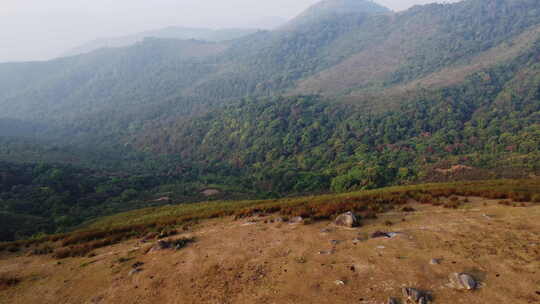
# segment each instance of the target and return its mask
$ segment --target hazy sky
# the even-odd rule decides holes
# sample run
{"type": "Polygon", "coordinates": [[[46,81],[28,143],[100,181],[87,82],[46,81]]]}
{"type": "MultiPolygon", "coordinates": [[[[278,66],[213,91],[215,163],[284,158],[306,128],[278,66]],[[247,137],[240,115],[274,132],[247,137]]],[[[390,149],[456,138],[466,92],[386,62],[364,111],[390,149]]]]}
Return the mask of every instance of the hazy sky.
{"type": "MultiPolygon", "coordinates": [[[[170,26],[211,27],[215,28],[228,27],[263,27],[270,17],[292,18],[317,0],[141,0],[0,0],[0,62],[47,59],[58,56],[70,49],[91,40],[102,37],[113,37],[170,26]]],[[[380,3],[394,10],[403,10],[415,4],[426,4],[437,0],[376,0],[380,3]]]]}

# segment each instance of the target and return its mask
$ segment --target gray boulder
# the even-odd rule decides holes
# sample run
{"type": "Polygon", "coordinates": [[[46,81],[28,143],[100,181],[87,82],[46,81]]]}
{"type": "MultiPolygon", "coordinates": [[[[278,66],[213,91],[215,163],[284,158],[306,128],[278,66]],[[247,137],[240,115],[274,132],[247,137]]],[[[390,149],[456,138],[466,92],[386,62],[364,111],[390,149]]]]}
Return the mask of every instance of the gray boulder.
{"type": "Polygon", "coordinates": [[[452,273],[449,277],[450,283],[450,287],[451,287],[458,290],[473,290],[477,288],[478,284],[476,280],[470,275],[463,273],[452,273]]]}
{"type": "Polygon", "coordinates": [[[335,223],[337,226],[350,227],[350,228],[359,226],[360,224],[358,217],[353,213],[352,212],[348,212],[338,216],[335,220],[335,223]]]}

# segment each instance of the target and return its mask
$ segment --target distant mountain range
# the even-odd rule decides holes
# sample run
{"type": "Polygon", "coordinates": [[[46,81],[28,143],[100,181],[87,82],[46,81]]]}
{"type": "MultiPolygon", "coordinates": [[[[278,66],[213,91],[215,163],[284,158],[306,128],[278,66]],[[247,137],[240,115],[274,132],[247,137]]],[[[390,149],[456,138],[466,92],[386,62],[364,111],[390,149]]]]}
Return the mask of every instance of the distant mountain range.
{"type": "Polygon", "coordinates": [[[258,31],[255,29],[212,29],[198,28],[176,27],[169,27],[161,29],[155,30],[119,37],[105,38],[94,40],[69,51],[65,53],[63,57],[89,53],[96,50],[104,48],[117,48],[130,46],[142,41],[146,38],[153,38],[174,39],[187,40],[192,39],[204,41],[212,41],[217,42],[236,39],[256,32],[258,31]]]}

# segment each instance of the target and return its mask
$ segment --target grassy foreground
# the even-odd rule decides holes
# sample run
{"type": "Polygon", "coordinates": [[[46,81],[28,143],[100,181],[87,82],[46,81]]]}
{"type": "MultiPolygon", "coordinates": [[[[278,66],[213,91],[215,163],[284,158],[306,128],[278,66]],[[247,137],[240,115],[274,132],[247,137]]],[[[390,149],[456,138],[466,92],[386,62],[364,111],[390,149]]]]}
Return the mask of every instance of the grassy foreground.
{"type": "Polygon", "coordinates": [[[37,239],[0,244],[0,251],[15,252],[30,248],[34,254],[52,254],[57,258],[63,258],[88,255],[95,249],[114,244],[130,238],[141,237],[149,233],[175,234],[178,228],[184,228],[201,220],[226,216],[245,217],[255,214],[279,214],[284,217],[302,216],[310,221],[326,220],[346,211],[354,211],[363,218],[375,218],[378,214],[405,207],[411,201],[457,209],[466,199],[459,197],[480,197],[492,199],[501,199],[504,204],[517,204],[523,202],[533,202],[540,203],[540,178],[521,180],[505,180],[462,182],[438,184],[429,184],[394,187],[350,193],[255,201],[229,201],[189,204],[142,209],[99,219],[72,233],[48,236],[37,239]]]}

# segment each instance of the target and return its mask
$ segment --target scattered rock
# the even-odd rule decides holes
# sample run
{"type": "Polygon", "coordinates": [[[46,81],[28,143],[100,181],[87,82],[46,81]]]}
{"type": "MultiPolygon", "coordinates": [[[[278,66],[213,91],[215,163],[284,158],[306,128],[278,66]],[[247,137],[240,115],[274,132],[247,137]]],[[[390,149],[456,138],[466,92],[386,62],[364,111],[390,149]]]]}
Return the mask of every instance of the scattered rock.
{"type": "Polygon", "coordinates": [[[355,214],[351,212],[347,212],[338,216],[335,221],[335,224],[338,226],[350,227],[350,228],[359,226],[359,222],[358,218],[355,214]]]}
{"type": "Polygon", "coordinates": [[[399,304],[400,302],[395,298],[389,298],[387,302],[387,304],[399,304]]]}
{"type": "Polygon", "coordinates": [[[272,222],[275,223],[280,223],[284,222],[283,218],[281,217],[277,217],[273,219],[272,222]]]}
{"type": "Polygon", "coordinates": [[[150,232],[152,233],[148,233],[145,237],[142,238],[140,242],[143,243],[145,243],[156,239],[158,235],[158,234],[154,232],[150,232]]]}
{"type": "Polygon", "coordinates": [[[183,248],[189,244],[195,241],[195,239],[193,238],[182,238],[176,240],[170,241],[160,240],[148,251],[150,252],[163,250],[170,249],[179,250],[183,248]]]}
{"type": "Polygon", "coordinates": [[[319,251],[318,254],[321,255],[330,255],[334,253],[334,250],[330,250],[328,251],[319,251]]]}
{"type": "Polygon", "coordinates": [[[427,294],[426,293],[414,288],[410,288],[408,287],[402,289],[403,296],[405,297],[406,301],[406,303],[421,304],[425,304],[429,303],[429,298],[427,294]]]}
{"type": "Polygon", "coordinates": [[[434,258],[430,260],[430,265],[439,265],[441,262],[441,260],[436,258],[434,258]]]}
{"type": "Polygon", "coordinates": [[[341,286],[345,285],[345,282],[342,280],[336,280],[334,283],[339,286],[341,286]]]}
{"type": "Polygon", "coordinates": [[[389,232],[375,231],[371,236],[371,238],[393,238],[399,235],[401,233],[393,232],[389,232]]]}
{"type": "Polygon", "coordinates": [[[133,269],[129,272],[129,276],[132,276],[136,274],[141,272],[143,270],[140,268],[135,268],[137,269],[133,269]]]}
{"type": "Polygon", "coordinates": [[[449,277],[450,283],[450,287],[459,290],[473,290],[477,288],[478,284],[476,280],[470,275],[463,273],[452,273],[449,277]]]}
{"type": "Polygon", "coordinates": [[[104,299],[104,296],[103,295],[99,295],[95,297],[90,300],[90,303],[95,304],[101,303],[104,299]]]}
{"type": "Polygon", "coordinates": [[[335,246],[339,244],[340,243],[342,242],[338,240],[331,240],[330,243],[331,245],[335,246]]]}
{"type": "Polygon", "coordinates": [[[303,217],[299,216],[293,218],[288,222],[291,224],[298,224],[303,222],[304,221],[303,217]]]}
{"type": "Polygon", "coordinates": [[[371,236],[371,238],[389,238],[388,234],[384,232],[378,231],[374,232],[371,236]]]}
{"type": "Polygon", "coordinates": [[[156,250],[162,250],[169,249],[171,247],[171,243],[163,240],[159,240],[156,244],[153,249],[156,250]]]}

